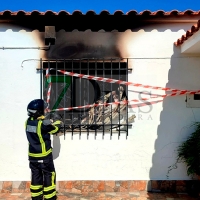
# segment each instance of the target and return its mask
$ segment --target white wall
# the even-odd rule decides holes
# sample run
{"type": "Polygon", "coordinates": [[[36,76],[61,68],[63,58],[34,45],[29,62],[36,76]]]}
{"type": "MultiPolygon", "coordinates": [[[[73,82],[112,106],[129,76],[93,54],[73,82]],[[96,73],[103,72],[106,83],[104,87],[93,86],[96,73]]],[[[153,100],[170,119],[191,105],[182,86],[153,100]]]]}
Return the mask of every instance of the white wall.
{"type": "MultiPolygon", "coordinates": [[[[0,50],[0,67],[1,71],[0,76],[0,114],[0,138],[0,181],[13,180],[30,180],[30,171],[28,167],[27,152],[28,146],[24,129],[24,122],[27,118],[26,111],[26,107],[29,101],[40,96],[39,74],[37,74],[35,69],[39,66],[39,62],[35,61],[24,62],[22,70],[21,63],[27,59],[51,58],[56,54],[56,50],[63,42],[66,46],[72,42],[72,37],[74,43],[81,42],[85,44],[89,43],[94,46],[97,45],[96,38],[101,38],[100,44],[104,46],[117,46],[120,50],[121,56],[132,58],[154,58],[152,59],[132,59],[129,64],[134,68],[129,75],[128,80],[133,82],[155,86],[196,90],[200,83],[199,75],[200,71],[199,58],[180,58],[179,50],[173,44],[185,31],[190,28],[191,24],[181,25],[176,24],[167,28],[163,25],[145,27],[141,30],[128,30],[123,33],[93,33],[89,31],[67,33],[60,31],[57,35],[57,45],[46,54],[37,50],[0,50]],[[162,57],[166,59],[155,59],[162,57]]],[[[103,141],[102,134],[98,134],[97,139],[91,134],[88,141],[83,134],[80,141],[78,135],[74,135],[73,141],[69,132],[64,140],[63,136],[53,138],[55,165],[57,173],[57,180],[161,180],[166,179],[168,166],[175,162],[176,155],[174,151],[178,144],[186,138],[192,130],[188,128],[192,121],[199,120],[200,116],[198,107],[197,109],[186,108],[185,95],[182,96],[170,97],[165,98],[163,102],[153,104],[151,108],[147,106],[130,110],[129,116],[134,112],[137,117],[133,126],[129,131],[128,140],[123,133],[119,141],[115,134],[111,141],[108,133],[103,141]]],[[[15,31],[16,27],[6,27],[1,25],[0,30],[0,46],[43,46],[44,41],[40,41],[40,37],[44,34],[36,31],[28,32],[21,30],[15,31]]],[[[180,164],[178,169],[171,172],[169,180],[181,180],[189,179],[186,173],[184,164],[180,164]]],[[[144,91],[148,91],[155,94],[166,94],[163,92],[149,89],[129,87],[129,90],[144,91]]],[[[129,100],[134,99],[138,99],[138,94],[134,92],[129,91],[129,100]]]]}
{"type": "MultiPolygon", "coordinates": [[[[40,58],[42,53],[37,50],[0,50],[0,90],[0,129],[1,129],[0,133],[1,137],[0,142],[0,152],[1,150],[0,159],[0,180],[28,180],[30,177],[30,173],[28,168],[27,155],[27,144],[26,135],[24,129],[24,124],[27,117],[26,106],[33,98],[40,98],[39,74],[36,73],[36,68],[39,63],[35,62],[24,63],[22,69],[21,65],[24,59],[40,58]]],[[[0,31],[0,47],[36,47],[42,45],[34,36],[37,35],[37,31],[32,32],[27,32],[23,30],[19,31],[17,27],[3,26],[1,24],[0,31]],[[4,33],[3,28],[7,28],[4,33]]]]}

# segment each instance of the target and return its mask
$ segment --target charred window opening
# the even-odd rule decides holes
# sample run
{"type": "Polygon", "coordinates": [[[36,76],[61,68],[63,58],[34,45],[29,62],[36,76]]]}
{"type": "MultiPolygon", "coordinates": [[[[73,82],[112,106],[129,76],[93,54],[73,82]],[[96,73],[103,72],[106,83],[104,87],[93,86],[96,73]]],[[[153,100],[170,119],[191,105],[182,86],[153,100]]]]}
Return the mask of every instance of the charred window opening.
{"type": "Polygon", "coordinates": [[[54,60],[43,61],[43,96],[45,100],[49,97],[49,109],[52,110],[50,118],[59,117],[64,123],[64,134],[70,131],[72,135],[77,134],[87,134],[87,139],[92,132],[96,139],[97,133],[102,133],[102,138],[107,133],[109,133],[111,137],[115,133],[117,133],[119,137],[122,132],[128,136],[128,124],[127,120],[128,112],[128,108],[127,104],[112,103],[128,100],[127,86],[114,83],[109,79],[114,79],[118,80],[127,81],[128,75],[128,69],[127,62],[123,62],[120,60],[97,60],[77,59],[75,60],[54,60]],[[79,74],[90,75],[91,77],[84,78],[82,77],[70,76],[62,73],[67,71],[79,74]],[[97,80],[93,77],[97,77],[108,78],[109,82],[97,80]],[[46,70],[49,70],[48,76],[46,76],[46,70]],[[51,91],[48,93],[50,85],[51,83],[51,91]]]}

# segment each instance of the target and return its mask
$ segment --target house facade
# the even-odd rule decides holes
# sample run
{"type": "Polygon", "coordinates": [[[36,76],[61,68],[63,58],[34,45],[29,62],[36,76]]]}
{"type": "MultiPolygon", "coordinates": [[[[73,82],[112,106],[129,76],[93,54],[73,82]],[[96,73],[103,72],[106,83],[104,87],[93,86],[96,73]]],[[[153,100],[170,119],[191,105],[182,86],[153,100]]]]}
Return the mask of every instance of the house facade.
{"type": "Polygon", "coordinates": [[[199,41],[200,41],[199,27],[200,11],[187,10],[183,12],[175,11],[168,12],[160,11],[154,12],[146,11],[139,13],[132,11],[125,13],[118,11],[111,15],[108,11],[103,11],[99,14],[89,10],[86,14],[76,11],[71,14],[65,11],[57,13],[50,11],[44,13],[36,11],[30,12],[20,11],[16,12],[6,11],[0,12],[0,94],[1,98],[0,119],[1,132],[0,149],[0,184],[2,191],[23,190],[27,188],[30,180],[27,151],[28,145],[24,128],[24,123],[27,117],[27,104],[33,99],[42,98],[50,103],[51,109],[55,109],[58,114],[60,108],[72,108],[69,113],[67,109],[61,113],[64,120],[69,120],[66,124],[65,135],[52,136],[52,141],[54,161],[57,174],[58,188],[79,193],[89,186],[95,191],[157,190],[162,189],[158,186],[159,180],[165,184],[164,189],[169,188],[171,183],[176,184],[176,189],[183,192],[185,188],[185,182],[192,179],[187,175],[185,164],[179,163],[178,168],[173,170],[168,175],[168,167],[176,162],[176,148],[192,131],[191,124],[200,119],[200,100],[196,100],[191,92],[199,90],[200,81],[199,77],[200,69],[199,65],[200,55],[199,41]],[[119,111],[113,110],[119,105],[112,102],[127,101],[123,104],[120,104],[119,111]],[[77,74],[63,74],[66,72],[73,72],[77,74]],[[109,103],[103,106],[93,104],[109,103]],[[52,83],[51,91],[48,83],[52,83]],[[94,105],[89,107],[83,107],[86,105],[94,105]],[[51,76],[50,82],[47,75],[51,76]],[[98,81],[96,77],[101,77],[98,81]]]}

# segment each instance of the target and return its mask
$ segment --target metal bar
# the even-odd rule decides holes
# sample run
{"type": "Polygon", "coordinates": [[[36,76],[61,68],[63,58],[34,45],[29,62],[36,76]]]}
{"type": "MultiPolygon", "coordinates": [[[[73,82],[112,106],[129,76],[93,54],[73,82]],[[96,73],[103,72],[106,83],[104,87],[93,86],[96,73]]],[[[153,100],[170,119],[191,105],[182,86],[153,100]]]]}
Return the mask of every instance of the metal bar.
{"type": "MultiPolygon", "coordinates": [[[[64,109],[66,106],[66,93],[65,91],[64,98],[64,109]]],[[[64,121],[63,119],[65,125],[65,121],[66,118],[65,113],[66,115],[66,111],[64,111],[64,121]]],[[[64,72],[66,68],[66,62],[64,59],[64,72]]],[[[66,80],[66,76],[64,74],[64,83],[67,84],[65,78],[66,80]]],[[[64,140],[65,138],[65,126],[64,127],[64,140]]]]}
{"type": "MultiPolygon", "coordinates": [[[[103,121],[102,119],[103,129],[103,138],[104,140],[105,130],[104,131],[105,128],[104,119],[105,121],[104,117],[105,105],[104,105],[103,106],[103,121]]],[[[103,58],[103,77],[105,77],[105,63],[103,58]]],[[[104,96],[105,87],[105,83],[103,81],[103,104],[104,104],[104,96]]]]}
{"type": "Polygon", "coordinates": [[[40,77],[40,99],[44,99],[42,97],[42,72],[43,74],[42,65],[42,58],[40,58],[40,71],[39,69],[40,77]]]}
{"type": "MultiPolygon", "coordinates": [[[[71,80],[71,104],[72,108],[74,105],[73,102],[74,98],[73,94],[74,96],[74,77],[72,77],[71,80]]],[[[73,109],[72,111],[71,119],[72,121],[72,140],[73,138],[73,127],[74,129],[73,124],[73,117],[74,119],[73,113],[73,109]]],[[[73,62],[74,62],[72,58],[72,62],[71,70],[73,73],[73,67],[74,63],[73,62]]]]}
{"type": "MultiPolygon", "coordinates": [[[[79,79],[79,85],[80,91],[80,95],[79,100],[80,98],[80,104],[78,105],[83,105],[81,104],[82,100],[81,102],[82,99],[81,96],[82,98],[81,91],[81,83],[82,79],[79,79]]],[[[81,75],[81,60],[79,60],[79,72],[81,75]]],[[[78,115],[79,120],[78,118],[79,121],[80,119],[79,124],[81,124],[81,116],[81,111],[79,111],[80,113],[78,114],[79,116],[78,115]]],[[[79,138],[80,140],[81,138],[81,126],[78,127],[80,127],[79,138]]]]}
{"type": "MultiPolygon", "coordinates": [[[[110,127],[114,126],[114,128],[117,127],[119,127],[119,124],[103,124],[105,125],[101,124],[98,124],[98,126],[110,126],[110,127]]],[[[89,126],[92,124],[80,124],[80,126],[89,126]]],[[[131,127],[132,127],[132,124],[129,124],[126,126],[131,127]]],[[[123,126],[123,124],[120,124],[120,126],[123,126]]]]}
{"type": "MultiPolygon", "coordinates": [[[[58,71],[57,66],[57,59],[56,62],[56,84],[55,82],[56,86],[56,101],[58,98],[58,73],[57,69],[58,71]]],[[[59,105],[56,105],[56,107],[57,109],[59,105]]]]}
{"type": "MultiPolygon", "coordinates": [[[[125,57],[121,58],[118,57],[114,58],[101,58],[104,59],[106,61],[110,61],[112,59],[113,61],[121,59],[122,60],[132,59],[133,60],[145,60],[160,59],[171,59],[171,57],[134,57],[136,58],[132,57],[128,57],[130,58],[125,57]]],[[[23,67],[23,63],[29,61],[40,61],[40,59],[26,59],[22,61],[21,66],[22,67],[23,67]]],[[[178,56],[174,58],[181,58],[186,59],[184,58],[188,59],[187,58],[199,57],[197,56],[191,56],[185,57],[181,56],[178,56]]],[[[93,62],[97,59],[93,58],[90,58],[89,61],[91,62],[93,62]]],[[[89,59],[87,58],[81,58],[82,61],[86,61],[89,59]]],[[[46,62],[50,60],[48,59],[43,59],[43,62],[47,61],[46,62]]],[[[64,59],[60,59],[58,60],[61,62],[63,62],[64,59]]],[[[51,59],[52,62],[56,61],[56,59],[51,59]]],[[[75,61],[81,60],[79,59],[72,59],[75,61]]],[[[71,59],[65,59],[67,61],[71,61],[71,59]]],[[[132,70],[132,68],[127,69],[130,70],[132,70]]]]}
{"type": "MultiPolygon", "coordinates": [[[[101,60],[95,59],[90,69],[90,59],[87,59],[87,63],[83,63],[79,58],[78,62],[73,59],[70,60],[70,68],[67,67],[67,59],[61,60],[59,59],[52,63],[52,66],[49,59],[48,62],[48,69],[53,66],[54,66],[56,70],[55,74],[56,74],[56,83],[54,91],[55,97],[58,98],[60,88],[59,79],[59,73],[57,70],[60,69],[60,64],[64,70],[64,71],[68,70],[74,72],[79,72],[81,75],[85,70],[85,66],[87,66],[86,69],[88,75],[91,75],[111,78],[111,79],[115,77],[119,80],[128,80],[128,63],[129,59],[123,64],[119,58],[116,63],[112,57],[109,63],[104,58],[101,60]],[[98,70],[98,65],[103,66],[98,70]],[[108,69],[106,67],[108,63],[108,69]],[[123,65],[126,64],[126,66],[123,65]]],[[[110,137],[112,140],[113,133],[118,134],[118,138],[119,140],[122,132],[126,132],[126,140],[128,136],[128,127],[131,126],[126,119],[120,123],[120,119],[121,113],[120,105],[118,105],[118,118],[113,118],[113,106],[114,105],[110,104],[111,109],[110,124],[104,124],[105,117],[104,113],[106,108],[104,104],[101,111],[103,115],[101,119],[102,119],[102,124],[97,124],[97,112],[98,110],[95,106],[94,111],[94,116],[93,120],[90,124],[86,122],[88,124],[81,124],[82,115],[80,116],[78,110],[78,120],[74,121],[75,117],[77,117],[77,110],[70,110],[71,114],[70,119],[71,117],[71,122],[72,139],[75,132],[79,131],[79,139],[81,139],[81,133],[87,132],[87,139],[89,139],[89,135],[91,132],[95,133],[94,137],[96,138],[99,131],[102,130],[102,138],[104,139],[106,130],[110,130],[110,137]],[[114,124],[113,119],[118,119],[119,120],[118,124],[114,124]],[[99,127],[103,127],[103,130],[99,129],[99,127]],[[125,129],[121,129],[122,125],[125,129]],[[116,127],[118,129],[115,131],[116,127]]],[[[77,97],[79,100],[81,105],[87,101],[90,103],[91,96],[90,91],[91,86],[90,84],[90,80],[84,81],[80,78],[78,82],[73,81],[77,79],[76,77],[71,77],[71,107],[75,107],[75,96],[77,93],[79,97],[77,97]],[[81,89],[84,82],[84,88],[86,85],[87,91],[86,89],[87,94],[83,102],[83,93],[81,89]],[[75,91],[76,87],[75,83],[81,91],[75,91]]],[[[108,89],[111,93],[115,89],[117,94],[117,88],[116,84],[108,83],[103,82],[100,87],[103,92],[102,93],[106,90],[106,85],[108,85],[108,89]]],[[[44,66],[43,65],[44,60],[40,59],[40,84],[41,89],[40,90],[40,95],[42,99],[43,84],[42,86],[42,82],[44,66]]],[[[97,100],[99,94],[97,90],[98,85],[98,81],[95,81],[94,87],[94,91],[95,101],[97,100]]],[[[64,107],[69,106],[66,102],[66,93],[63,98],[64,102],[64,107]]],[[[63,115],[64,117],[64,123],[67,116],[68,119],[68,114],[64,111],[63,115]]],[[[128,109],[126,108],[125,114],[127,119],[128,115],[128,109]]],[[[128,88],[129,87],[125,86],[126,96],[128,93],[128,88]]],[[[69,130],[67,123],[63,128],[69,130]]],[[[64,81],[65,83],[68,77],[64,76],[64,81]]],[[[102,100],[105,104],[104,94],[102,100]]],[[[90,110],[84,107],[84,114],[86,113],[85,109],[90,110]]],[[[64,139],[65,137],[65,130],[64,132],[64,139]]],[[[113,97],[112,93],[110,97],[113,97]]]]}
{"type": "MultiPolygon", "coordinates": [[[[118,135],[118,141],[120,137],[120,121],[121,113],[120,112],[121,108],[119,107],[122,105],[118,105],[118,109],[119,121],[118,135]]],[[[120,80],[120,73],[121,75],[120,71],[121,73],[121,68],[120,64],[121,64],[119,60],[119,69],[118,80],[120,80]]],[[[119,93],[119,95],[118,93],[119,97],[118,95],[119,101],[121,101],[120,96],[120,88],[119,91],[118,89],[119,93]]],[[[120,87],[120,83],[118,87],[119,89],[120,87]]]]}
{"type": "MultiPolygon", "coordinates": [[[[126,127],[126,132],[127,130],[126,135],[126,140],[128,137],[128,107],[126,104],[126,122],[127,120],[126,127]]],[[[128,59],[127,57],[126,68],[126,74],[125,72],[126,76],[124,77],[126,77],[126,81],[128,81],[128,59]]],[[[128,99],[128,86],[124,87],[126,88],[126,95],[128,99]]]]}
{"type": "MultiPolygon", "coordinates": [[[[113,65],[112,61],[112,57],[111,60],[111,68],[110,72],[111,70],[110,77],[112,80],[112,63],[113,65]]],[[[110,119],[112,125],[112,103],[111,105],[111,118],[110,119]]],[[[112,128],[111,131],[110,139],[112,139],[112,128]]],[[[111,85],[111,97],[112,95],[112,83],[111,85]]]]}
{"type": "MultiPolygon", "coordinates": [[[[58,98],[58,93],[57,95],[58,91],[58,85],[57,87],[58,77],[57,64],[57,59],[56,61],[56,84],[55,82],[56,86],[56,101],[58,98]]],[[[58,105],[56,105],[56,108],[58,108],[58,105]]],[[[57,137],[57,132],[56,135],[57,137]]]]}
{"type": "Polygon", "coordinates": [[[0,50],[17,50],[15,49],[20,50],[27,49],[25,50],[30,49],[45,50],[49,50],[51,46],[50,43],[48,46],[40,47],[0,47],[0,50]]]}
{"type": "MultiPolygon", "coordinates": [[[[94,121],[96,126],[96,120],[97,116],[96,118],[97,109],[95,106],[94,111],[94,121]]],[[[97,83],[95,80],[95,97],[97,97],[97,83]]],[[[97,61],[96,59],[95,66],[95,76],[97,76],[97,61]]],[[[97,132],[96,128],[95,131],[95,139],[96,141],[97,132]]],[[[95,100],[96,102],[96,99],[95,100]]]]}
{"type": "MultiPolygon", "coordinates": [[[[50,61],[48,61],[48,73],[49,73],[49,76],[51,72],[50,72],[50,61]]],[[[48,95],[48,90],[49,88],[47,88],[47,95],[48,95]]],[[[50,79],[51,82],[51,77],[46,77],[50,79]]],[[[50,99],[49,99],[49,105],[48,106],[50,106],[50,99]]],[[[49,87],[49,83],[47,82],[49,87]]],[[[51,95],[51,92],[50,95],[51,95]]],[[[52,90],[52,88],[51,89],[52,90]]],[[[48,81],[48,80],[47,80],[48,81]]],[[[50,108],[49,108],[50,109],[50,108]]]]}
{"type": "MultiPolygon", "coordinates": [[[[89,94],[90,92],[89,81],[87,81],[87,87],[88,85],[87,89],[88,87],[87,95],[88,103],[89,105],[89,94]]],[[[87,60],[87,73],[89,76],[89,60],[87,60]]],[[[89,139],[89,130],[87,125],[87,139],[89,139]]]]}

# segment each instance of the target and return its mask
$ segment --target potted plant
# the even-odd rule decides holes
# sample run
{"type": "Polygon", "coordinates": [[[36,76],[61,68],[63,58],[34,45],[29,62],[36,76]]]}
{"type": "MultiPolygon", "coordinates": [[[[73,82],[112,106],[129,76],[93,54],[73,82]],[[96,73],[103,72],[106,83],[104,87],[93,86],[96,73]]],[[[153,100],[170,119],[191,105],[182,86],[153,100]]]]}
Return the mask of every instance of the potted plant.
{"type": "MultiPolygon", "coordinates": [[[[169,172],[172,170],[177,168],[177,164],[182,162],[186,164],[187,168],[187,173],[188,175],[193,177],[196,176],[200,177],[200,122],[196,122],[191,126],[194,126],[194,130],[191,134],[188,138],[186,138],[188,139],[178,146],[177,151],[177,158],[175,164],[172,165],[168,167],[167,178],[169,177],[169,172]]],[[[189,190],[193,190],[192,192],[188,191],[188,193],[192,193],[197,195],[198,192],[196,188],[198,187],[197,182],[196,180],[189,190]]]]}

